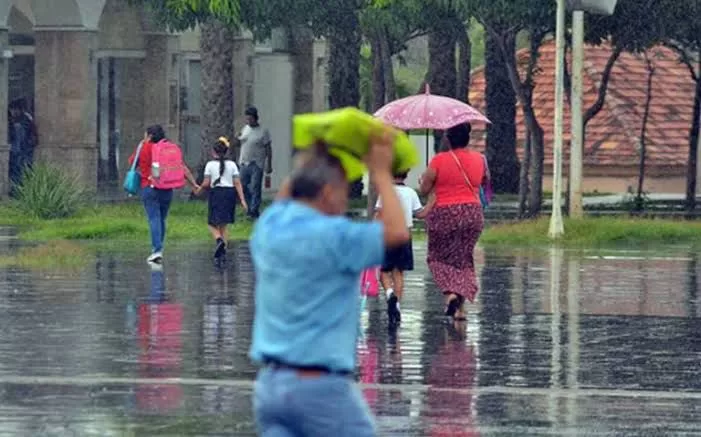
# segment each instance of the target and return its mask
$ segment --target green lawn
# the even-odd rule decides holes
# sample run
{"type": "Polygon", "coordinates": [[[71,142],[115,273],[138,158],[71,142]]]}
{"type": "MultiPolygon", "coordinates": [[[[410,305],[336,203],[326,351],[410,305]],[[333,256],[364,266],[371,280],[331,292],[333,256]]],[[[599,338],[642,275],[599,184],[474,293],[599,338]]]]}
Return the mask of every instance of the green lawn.
{"type": "MultiPolygon", "coordinates": [[[[0,204],[0,226],[18,227],[20,238],[27,241],[43,242],[54,241],[101,241],[119,244],[139,244],[148,245],[148,227],[140,202],[120,204],[107,204],[85,209],[73,218],[52,220],[29,219],[10,204],[0,204]]],[[[607,217],[566,220],[565,225],[566,233],[559,243],[571,246],[598,246],[604,244],[656,244],[701,243],[701,222],[663,219],[639,219],[624,217],[607,217]]],[[[177,242],[207,241],[210,237],[206,225],[207,207],[205,202],[175,202],[172,207],[168,223],[168,239],[177,242]]],[[[544,219],[491,226],[486,230],[482,238],[483,244],[514,245],[546,245],[552,243],[547,234],[548,221],[544,219]]],[[[240,215],[236,224],[231,227],[231,240],[244,240],[248,238],[252,229],[252,224],[240,215]]]]}
{"type": "MultiPolygon", "coordinates": [[[[52,220],[29,219],[10,204],[0,204],[0,226],[13,226],[18,228],[20,239],[31,241],[79,240],[110,241],[119,244],[139,244],[148,245],[148,227],[143,209],[139,202],[119,204],[106,204],[84,209],[73,218],[52,220]]],[[[174,202],[168,222],[168,239],[174,241],[205,241],[210,238],[206,223],[207,215],[207,206],[205,202],[174,202]]],[[[237,223],[231,227],[231,239],[236,240],[248,238],[251,230],[251,223],[239,216],[237,223]]]]}
{"type": "MultiPolygon", "coordinates": [[[[589,248],[623,246],[656,246],[686,244],[691,245],[701,245],[701,222],[664,219],[639,219],[620,216],[616,217],[572,219],[564,219],[565,234],[555,243],[566,247],[589,248]]],[[[505,246],[546,246],[554,243],[548,236],[549,219],[533,220],[492,226],[487,229],[480,240],[482,244],[505,246]]]]}

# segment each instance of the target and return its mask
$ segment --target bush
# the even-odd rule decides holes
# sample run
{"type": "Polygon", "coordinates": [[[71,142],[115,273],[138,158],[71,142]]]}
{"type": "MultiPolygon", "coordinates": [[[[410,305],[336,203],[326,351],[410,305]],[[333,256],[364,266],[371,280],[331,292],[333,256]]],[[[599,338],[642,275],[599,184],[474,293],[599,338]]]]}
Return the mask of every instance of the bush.
{"type": "Polygon", "coordinates": [[[21,181],[16,190],[16,198],[19,208],[25,213],[33,217],[41,219],[54,219],[71,217],[85,204],[87,192],[76,177],[59,168],[49,165],[39,164],[25,170],[21,181]]]}

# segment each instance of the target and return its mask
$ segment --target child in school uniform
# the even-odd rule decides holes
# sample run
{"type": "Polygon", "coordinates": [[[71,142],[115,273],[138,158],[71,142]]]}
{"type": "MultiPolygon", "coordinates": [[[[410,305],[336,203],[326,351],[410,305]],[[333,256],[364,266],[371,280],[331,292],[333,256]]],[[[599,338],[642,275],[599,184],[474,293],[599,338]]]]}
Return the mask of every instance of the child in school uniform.
{"type": "Polygon", "coordinates": [[[240,179],[239,169],[234,161],[226,158],[230,147],[228,139],[221,136],[214,145],[212,154],[215,159],[207,163],[204,172],[204,179],[197,194],[203,189],[210,188],[208,200],[208,223],[211,234],[216,241],[214,259],[221,259],[226,253],[228,236],[227,231],[227,226],[234,223],[237,194],[245,211],[247,207],[240,179]]]}
{"type": "MultiPolygon", "coordinates": [[[[386,250],[385,255],[385,260],[381,268],[380,281],[386,292],[387,306],[387,312],[390,324],[397,324],[401,322],[401,314],[400,303],[404,289],[404,272],[414,270],[413,248],[411,239],[404,245],[386,250]]],[[[416,191],[404,184],[409,173],[405,172],[394,175],[395,190],[402,206],[406,222],[411,231],[413,227],[414,218],[425,219],[432,207],[432,200],[424,207],[416,191]]],[[[381,214],[382,199],[378,198],[376,206],[377,214],[381,214]]]]}

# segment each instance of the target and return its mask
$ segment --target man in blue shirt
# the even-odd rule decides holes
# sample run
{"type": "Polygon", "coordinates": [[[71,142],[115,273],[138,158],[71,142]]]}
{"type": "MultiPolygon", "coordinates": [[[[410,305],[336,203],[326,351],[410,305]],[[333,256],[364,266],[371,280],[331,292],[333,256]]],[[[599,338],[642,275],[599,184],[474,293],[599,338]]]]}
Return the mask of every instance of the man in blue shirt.
{"type": "Polygon", "coordinates": [[[348,204],[348,184],[341,164],[321,145],[311,152],[304,152],[274,204],[265,211],[258,222],[251,240],[251,250],[257,278],[255,300],[256,305],[250,358],[264,366],[258,375],[254,396],[254,408],[259,435],[266,437],[370,437],[376,434],[369,410],[352,378],[355,367],[356,343],[359,327],[359,281],[362,270],[382,264],[385,247],[395,247],[407,242],[410,237],[399,200],[394,190],[391,169],[393,157],[393,138],[390,131],[374,139],[367,161],[372,180],[383,200],[383,214],[380,222],[356,223],[343,216],[348,204]]]}

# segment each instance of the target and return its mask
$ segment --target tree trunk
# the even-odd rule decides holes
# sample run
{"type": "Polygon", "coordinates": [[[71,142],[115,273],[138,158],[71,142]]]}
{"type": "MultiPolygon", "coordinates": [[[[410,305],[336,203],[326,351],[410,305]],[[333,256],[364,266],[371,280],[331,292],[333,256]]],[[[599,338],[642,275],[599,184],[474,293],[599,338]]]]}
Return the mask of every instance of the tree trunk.
{"type": "Polygon", "coordinates": [[[394,69],[389,41],[389,37],[386,29],[383,29],[381,35],[380,43],[382,68],[384,73],[384,79],[385,103],[390,102],[397,99],[396,81],[394,75],[394,69]]]}
{"type": "Polygon", "coordinates": [[[458,36],[457,40],[459,53],[457,72],[457,98],[469,104],[469,97],[471,77],[472,53],[472,45],[468,30],[470,26],[460,23],[460,29],[458,29],[458,36]]]}
{"type": "Polygon", "coordinates": [[[530,189],[529,182],[529,170],[530,170],[532,135],[527,131],[525,143],[524,144],[524,149],[523,160],[520,167],[519,184],[519,218],[521,219],[525,218],[528,210],[528,198],[530,189]]]}
{"type": "Polygon", "coordinates": [[[696,81],[692,126],[690,131],[689,140],[689,148],[687,172],[686,203],[686,207],[687,211],[693,211],[696,206],[697,176],[697,168],[698,164],[697,160],[701,125],[701,54],[700,52],[698,62],[698,73],[695,77],[696,81]]]}
{"type": "Polygon", "coordinates": [[[386,93],[385,88],[386,81],[384,72],[383,53],[381,39],[381,35],[378,31],[370,39],[371,48],[372,70],[372,111],[374,112],[381,108],[385,103],[385,97],[386,93]]]}
{"type": "Polygon", "coordinates": [[[544,134],[542,129],[535,118],[532,108],[530,108],[530,114],[525,117],[532,120],[527,123],[533,126],[529,129],[534,133],[532,134],[530,172],[531,180],[529,195],[528,215],[533,218],[538,217],[542,209],[543,189],[544,153],[544,134]]]}
{"type": "Polygon", "coordinates": [[[287,29],[288,35],[288,39],[294,70],[294,114],[308,113],[313,111],[314,93],[314,86],[313,82],[314,72],[314,37],[312,31],[308,27],[298,26],[294,26],[287,29]]]}
{"type": "Polygon", "coordinates": [[[427,77],[427,82],[430,86],[432,94],[440,95],[455,98],[457,93],[456,58],[456,36],[453,27],[448,25],[439,25],[444,23],[440,23],[428,34],[429,61],[429,65],[427,77]]]}
{"type": "Polygon", "coordinates": [[[636,211],[642,211],[644,207],[644,187],[646,156],[646,135],[652,97],[653,76],[655,72],[655,67],[645,52],[645,58],[647,66],[648,76],[647,81],[646,96],[640,138],[640,156],[639,173],[636,202],[636,211]]]}
{"type": "Polygon", "coordinates": [[[211,146],[216,139],[221,136],[231,136],[234,130],[232,57],[234,46],[234,31],[223,22],[215,18],[210,18],[200,23],[201,35],[200,39],[201,61],[201,138],[202,145],[200,159],[195,172],[198,179],[202,180],[205,163],[211,158],[211,146]]]}
{"type": "MultiPolygon", "coordinates": [[[[509,78],[505,61],[499,43],[489,32],[486,36],[485,66],[486,88],[486,115],[493,123],[487,127],[486,154],[489,163],[493,187],[496,193],[519,193],[519,164],[517,155],[516,120],[516,106],[517,98],[509,78]]],[[[511,46],[506,49],[513,62],[515,62],[515,46],[511,46]]]]}
{"type": "Polygon", "coordinates": [[[360,99],[360,71],[361,33],[358,18],[354,10],[347,15],[343,26],[337,28],[327,37],[330,45],[328,69],[329,79],[329,105],[332,110],[349,106],[358,107],[360,99]]]}

